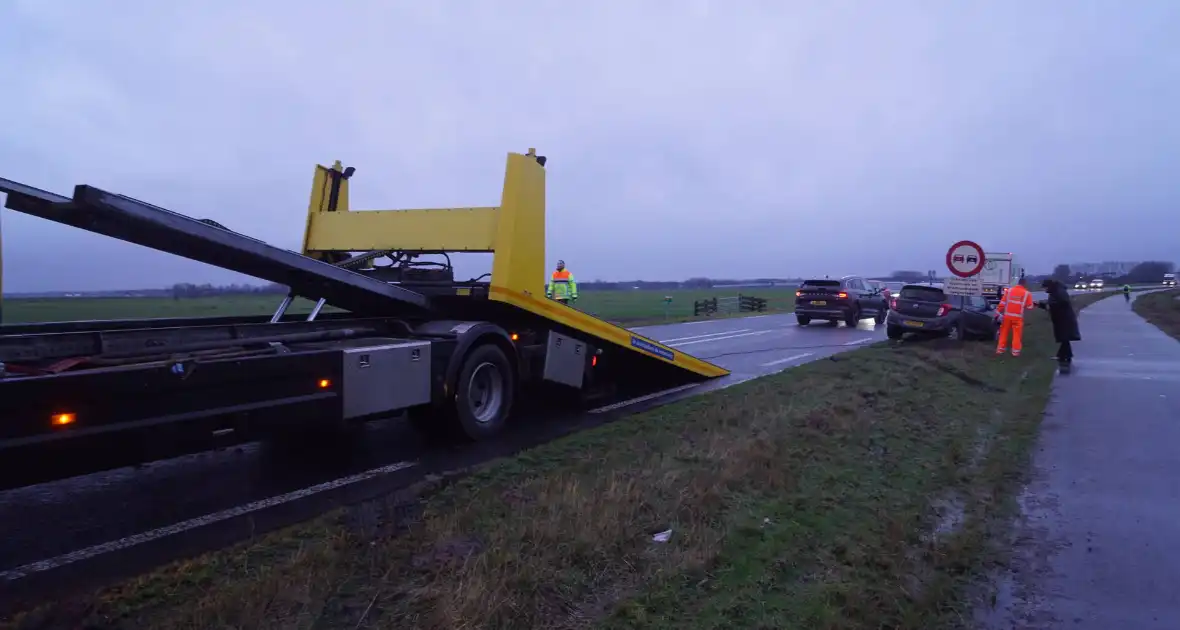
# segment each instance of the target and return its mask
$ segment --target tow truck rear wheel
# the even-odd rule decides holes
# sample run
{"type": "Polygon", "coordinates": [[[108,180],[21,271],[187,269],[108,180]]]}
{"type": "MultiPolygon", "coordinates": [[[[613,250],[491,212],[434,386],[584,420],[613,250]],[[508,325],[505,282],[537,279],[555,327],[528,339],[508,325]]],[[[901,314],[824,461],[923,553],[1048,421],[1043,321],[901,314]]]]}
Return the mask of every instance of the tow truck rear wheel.
{"type": "Polygon", "coordinates": [[[421,409],[411,413],[411,420],[418,429],[430,437],[438,438],[443,437],[465,441],[478,441],[495,436],[502,430],[514,402],[515,382],[511,363],[503,351],[493,343],[485,343],[472,348],[464,358],[454,384],[454,391],[442,408],[421,409]]]}
{"type": "Polygon", "coordinates": [[[499,433],[505,422],[513,402],[514,387],[512,366],[502,350],[491,344],[484,344],[471,351],[465,359],[457,380],[456,417],[460,426],[456,427],[469,439],[478,440],[499,433]]]}
{"type": "Polygon", "coordinates": [[[465,356],[454,385],[454,392],[442,406],[427,406],[411,409],[408,415],[412,425],[431,441],[478,441],[493,437],[503,429],[514,401],[515,381],[511,364],[503,351],[494,344],[486,343],[475,347],[465,356]]]}

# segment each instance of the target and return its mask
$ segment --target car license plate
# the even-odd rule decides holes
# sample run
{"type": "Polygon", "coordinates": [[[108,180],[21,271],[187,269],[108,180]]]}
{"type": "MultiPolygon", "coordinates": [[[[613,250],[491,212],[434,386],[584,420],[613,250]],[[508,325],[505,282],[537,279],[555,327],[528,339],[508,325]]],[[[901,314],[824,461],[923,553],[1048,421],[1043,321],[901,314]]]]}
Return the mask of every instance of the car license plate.
{"type": "Polygon", "coordinates": [[[923,327],[925,322],[921,322],[909,320],[905,320],[904,325],[911,327],[923,327]]]}
{"type": "Polygon", "coordinates": [[[826,306],[828,302],[824,301],[811,301],[811,305],[816,306],[826,306]]]}

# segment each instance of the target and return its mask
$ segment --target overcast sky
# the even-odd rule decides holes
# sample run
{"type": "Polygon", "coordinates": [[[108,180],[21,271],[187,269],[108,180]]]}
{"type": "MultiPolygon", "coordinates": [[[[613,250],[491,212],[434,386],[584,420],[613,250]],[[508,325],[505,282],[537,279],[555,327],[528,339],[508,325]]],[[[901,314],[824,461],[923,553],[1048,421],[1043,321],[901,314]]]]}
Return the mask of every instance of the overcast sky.
{"type": "MultiPolygon", "coordinates": [[[[1013,251],[1035,272],[1059,262],[1179,258],[1180,56],[1173,39],[1180,28],[1180,3],[1174,0],[806,1],[799,0],[383,1],[5,0],[0,7],[0,176],[66,194],[79,182],[105,187],[296,250],[299,244],[313,164],[340,159],[355,167],[353,208],[380,209],[498,204],[505,152],[537,147],[548,162],[548,261],[564,258],[579,279],[787,276],[937,269],[950,242],[974,238],[991,251],[1013,251]]],[[[234,274],[3,210],[4,291],[157,287],[179,281],[240,282],[234,274]]],[[[478,274],[487,261],[474,261],[460,270],[478,274]]]]}

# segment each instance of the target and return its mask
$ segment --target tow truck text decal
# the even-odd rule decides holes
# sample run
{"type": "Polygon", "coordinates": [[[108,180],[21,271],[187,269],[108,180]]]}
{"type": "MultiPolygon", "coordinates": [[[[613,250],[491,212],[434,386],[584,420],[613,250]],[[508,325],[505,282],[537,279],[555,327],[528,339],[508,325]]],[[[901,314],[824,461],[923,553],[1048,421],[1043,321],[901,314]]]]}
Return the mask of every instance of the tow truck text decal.
{"type": "Polygon", "coordinates": [[[670,361],[674,361],[674,352],[660,347],[652,343],[638,337],[632,335],[630,344],[634,347],[649,353],[663,358],[670,361]]]}

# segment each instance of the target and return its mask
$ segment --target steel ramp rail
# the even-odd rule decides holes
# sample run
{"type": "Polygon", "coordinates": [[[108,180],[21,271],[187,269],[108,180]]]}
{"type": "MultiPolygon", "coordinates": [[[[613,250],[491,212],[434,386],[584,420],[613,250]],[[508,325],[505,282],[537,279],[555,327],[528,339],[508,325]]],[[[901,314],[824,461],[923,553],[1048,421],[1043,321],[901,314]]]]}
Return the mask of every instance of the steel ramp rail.
{"type": "Polygon", "coordinates": [[[430,308],[430,301],[422,294],[281,248],[227,229],[211,222],[199,220],[121,195],[85,185],[76,185],[72,199],[0,178],[0,192],[9,193],[5,206],[13,210],[194,260],[289,287],[296,296],[314,299],[325,299],[329,304],[355,313],[381,315],[406,314],[407,307],[424,311],[430,308]]]}

